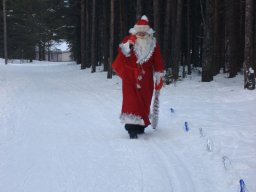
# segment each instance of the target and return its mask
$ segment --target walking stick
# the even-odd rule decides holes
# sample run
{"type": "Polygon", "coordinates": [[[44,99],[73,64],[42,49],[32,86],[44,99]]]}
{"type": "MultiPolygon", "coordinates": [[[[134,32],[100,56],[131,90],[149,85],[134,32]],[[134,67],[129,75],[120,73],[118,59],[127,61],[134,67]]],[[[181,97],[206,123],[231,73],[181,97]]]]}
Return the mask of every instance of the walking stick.
{"type": "Polygon", "coordinates": [[[157,129],[156,128],[158,124],[159,112],[159,100],[160,90],[155,90],[154,100],[153,105],[152,120],[152,125],[153,129],[157,129]]]}

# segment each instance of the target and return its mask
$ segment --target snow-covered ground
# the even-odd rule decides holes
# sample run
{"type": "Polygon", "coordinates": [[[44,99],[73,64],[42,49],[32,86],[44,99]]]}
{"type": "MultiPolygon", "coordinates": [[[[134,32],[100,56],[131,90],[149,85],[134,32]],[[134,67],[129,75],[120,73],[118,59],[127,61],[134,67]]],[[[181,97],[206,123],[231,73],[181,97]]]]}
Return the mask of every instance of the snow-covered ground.
{"type": "Polygon", "coordinates": [[[14,64],[5,65],[1,58],[0,63],[0,192],[7,192],[168,192],[240,192],[239,180],[243,179],[249,192],[256,192],[256,91],[248,91],[243,89],[243,77],[239,75],[232,79],[226,79],[224,74],[216,76],[213,82],[207,83],[200,82],[200,76],[194,75],[174,85],[165,86],[161,91],[160,102],[159,126],[157,130],[148,127],[145,134],[136,139],[131,141],[118,119],[121,107],[121,80],[115,76],[111,79],[107,79],[105,72],[90,73],[90,70],[80,70],[78,65],[71,63],[59,63],[37,62],[25,64],[14,64]],[[184,122],[188,123],[189,131],[185,131],[184,122]]]}

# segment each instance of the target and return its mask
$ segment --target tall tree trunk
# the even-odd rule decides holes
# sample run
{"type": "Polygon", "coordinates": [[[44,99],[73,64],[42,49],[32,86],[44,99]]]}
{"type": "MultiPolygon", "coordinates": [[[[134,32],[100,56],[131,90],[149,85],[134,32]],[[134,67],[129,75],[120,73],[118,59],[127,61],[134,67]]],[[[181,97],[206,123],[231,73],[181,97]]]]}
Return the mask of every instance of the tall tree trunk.
{"type": "Polygon", "coordinates": [[[42,45],[41,40],[38,44],[39,49],[38,52],[39,57],[39,61],[42,61],[42,45]]]}
{"type": "Polygon", "coordinates": [[[254,37],[254,45],[253,56],[254,56],[253,59],[254,57],[253,62],[253,69],[256,70],[256,12],[255,14],[256,10],[256,1],[254,1],[254,33],[253,31],[254,37]]]}
{"type": "Polygon", "coordinates": [[[156,38],[159,43],[160,41],[160,37],[159,39],[160,35],[159,36],[160,32],[160,24],[159,20],[160,22],[159,17],[159,0],[154,0],[153,3],[154,19],[154,30],[156,31],[155,35],[156,33],[156,38]]]}
{"type": "Polygon", "coordinates": [[[213,75],[217,75],[219,73],[220,67],[220,42],[219,38],[220,34],[219,21],[219,0],[214,0],[214,23],[213,46],[213,75]]]}
{"type": "Polygon", "coordinates": [[[86,1],[86,5],[85,9],[86,13],[85,16],[86,14],[86,24],[85,41],[86,41],[85,46],[85,58],[86,68],[92,67],[91,66],[91,54],[90,56],[91,50],[91,46],[90,48],[91,43],[91,39],[90,35],[91,30],[90,25],[90,16],[89,12],[90,14],[89,0],[84,0],[86,1]]]}
{"type": "Polygon", "coordinates": [[[86,68],[85,59],[85,0],[81,0],[81,69],[85,69],[86,68]]]}
{"type": "Polygon", "coordinates": [[[42,57],[43,55],[42,60],[45,61],[46,59],[46,45],[45,41],[43,41],[42,46],[42,57]]]}
{"type": "Polygon", "coordinates": [[[174,50],[173,59],[173,65],[172,63],[173,71],[173,77],[176,81],[178,79],[179,75],[179,69],[181,57],[181,34],[182,20],[183,4],[183,0],[177,0],[177,8],[176,25],[175,34],[173,50],[174,50]]]}
{"type": "Polygon", "coordinates": [[[245,40],[244,42],[245,38],[245,0],[240,0],[239,9],[240,9],[239,12],[239,57],[239,61],[238,61],[240,65],[239,67],[240,69],[243,68],[244,56],[244,50],[245,40]]]}
{"type": "Polygon", "coordinates": [[[103,11],[102,2],[104,1],[101,1],[101,4],[96,4],[99,6],[97,6],[98,8],[97,9],[99,10],[97,16],[96,21],[97,19],[97,25],[96,29],[97,33],[96,31],[97,36],[96,40],[97,44],[97,57],[96,62],[97,60],[97,65],[99,65],[103,64],[103,42],[102,44],[103,40],[103,11]],[[102,19],[99,19],[100,18],[102,19]]]}
{"type": "Polygon", "coordinates": [[[93,74],[96,70],[96,0],[93,0],[92,3],[92,30],[91,37],[92,41],[91,48],[92,52],[91,50],[91,61],[92,67],[91,71],[93,74]]]}
{"type": "Polygon", "coordinates": [[[137,0],[137,2],[136,6],[137,4],[136,9],[136,19],[139,19],[142,15],[142,0],[137,0]]]}
{"type": "Polygon", "coordinates": [[[239,58],[239,33],[235,33],[239,27],[239,20],[237,12],[238,14],[239,12],[239,2],[236,1],[238,0],[225,0],[226,20],[226,40],[229,46],[227,50],[229,51],[227,55],[228,58],[227,59],[229,63],[228,67],[229,69],[229,77],[231,78],[236,76],[238,71],[239,71],[239,62],[238,64],[239,58]]]}
{"type": "Polygon", "coordinates": [[[171,51],[170,62],[170,66],[172,70],[171,72],[173,75],[173,69],[174,57],[175,37],[176,24],[177,12],[177,0],[170,0],[171,2],[171,51]]]}
{"type": "Polygon", "coordinates": [[[107,11],[109,7],[107,3],[109,3],[109,0],[103,0],[103,27],[102,25],[103,29],[103,44],[104,42],[103,49],[103,59],[104,67],[104,71],[107,71],[108,67],[109,50],[109,38],[107,37],[109,37],[108,33],[109,35],[108,26],[108,16],[107,11]]]}
{"type": "Polygon", "coordinates": [[[191,37],[190,22],[190,0],[187,0],[187,40],[186,38],[187,42],[187,44],[186,51],[187,49],[186,58],[186,64],[188,67],[188,73],[190,76],[191,72],[191,52],[190,54],[191,50],[191,37]]]}
{"type": "Polygon", "coordinates": [[[111,7],[110,12],[111,16],[110,17],[110,34],[109,51],[110,51],[109,56],[109,64],[107,77],[108,79],[112,78],[112,67],[111,67],[113,60],[113,53],[114,37],[114,18],[115,14],[114,13],[115,9],[114,8],[114,4],[115,0],[111,0],[111,7]]]}
{"type": "Polygon", "coordinates": [[[245,44],[244,55],[245,53],[244,60],[245,58],[244,63],[244,88],[251,90],[255,89],[255,76],[254,72],[252,68],[253,54],[253,6],[254,8],[253,0],[246,0],[245,9],[245,44]]]}
{"type": "Polygon", "coordinates": [[[125,13],[126,9],[125,8],[125,4],[124,0],[119,0],[120,12],[120,41],[125,35],[126,31],[126,27],[125,23],[126,24],[125,20],[126,16],[125,18],[125,13]]]}
{"type": "Polygon", "coordinates": [[[198,0],[194,1],[192,1],[193,6],[192,7],[193,12],[192,13],[192,26],[191,24],[192,32],[192,53],[191,58],[192,56],[192,62],[194,67],[198,67],[200,62],[199,60],[200,56],[199,54],[200,52],[200,46],[201,38],[202,38],[200,33],[201,23],[201,19],[200,15],[201,15],[199,11],[198,11],[200,8],[200,1],[198,0]]]}
{"type": "Polygon", "coordinates": [[[198,29],[200,29],[199,32],[200,35],[198,36],[202,37],[200,39],[199,51],[200,49],[199,60],[199,66],[203,66],[202,63],[203,62],[202,59],[203,61],[204,48],[203,44],[205,36],[204,35],[205,32],[204,31],[206,25],[205,22],[206,24],[205,18],[206,18],[205,16],[204,9],[206,2],[202,0],[199,0],[201,17],[201,27],[198,29]]]}
{"type": "MultiPolygon", "coordinates": [[[[102,19],[98,19],[101,18],[102,18],[102,13],[101,8],[102,4],[97,4],[96,7],[97,5],[96,22],[96,29],[95,27],[96,33],[95,32],[96,36],[96,60],[95,65],[97,66],[102,63],[102,57],[101,59],[102,55],[101,50],[102,43],[101,39],[102,41],[102,19]]],[[[96,72],[96,69],[95,70],[96,72]]]]}
{"type": "Polygon", "coordinates": [[[214,0],[206,0],[205,16],[204,21],[204,30],[203,49],[202,68],[202,82],[209,82],[213,80],[212,68],[213,62],[213,10],[214,0]]]}
{"type": "Polygon", "coordinates": [[[47,58],[48,56],[47,60],[50,61],[51,61],[51,53],[50,49],[51,45],[50,40],[48,40],[47,45],[47,58]]]}
{"type": "Polygon", "coordinates": [[[4,52],[5,64],[9,63],[8,62],[8,58],[7,47],[7,29],[6,14],[6,0],[3,0],[3,21],[4,35],[3,33],[4,37],[3,36],[4,40],[4,52]]]}
{"type": "Polygon", "coordinates": [[[221,69],[223,67],[225,70],[225,2],[221,1],[219,1],[219,6],[218,4],[219,10],[219,47],[220,45],[219,49],[220,53],[218,54],[220,54],[219,58],[220,66],[221,69]]]}
{"type": "Polygon", "coordinates": [[[166,69],[170,67],[170,54],[171,56],[170,48],[170,44],[171,36],[170,32],[171,26],[170,27],[171,11],[171,1],[167,0],[166,3],[165,17],[164,24],[164,36],[163,51],[163,55],[165,63],[165,65],[166,69]]]}

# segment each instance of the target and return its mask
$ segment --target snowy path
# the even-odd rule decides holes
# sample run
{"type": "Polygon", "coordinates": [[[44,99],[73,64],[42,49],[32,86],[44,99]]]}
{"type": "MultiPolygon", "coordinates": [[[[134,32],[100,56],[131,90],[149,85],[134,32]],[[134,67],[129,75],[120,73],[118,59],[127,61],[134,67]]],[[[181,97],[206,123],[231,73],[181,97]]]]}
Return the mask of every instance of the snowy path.
{"type": "MultiPolygon", "coordinates": [[[[243,126],[248,133],[238,133],[231,129],[229,133],[221,132],[222,127],[232,122],[230,114],[225,118],[223,114],[236,108],[235,104],[229,105],[229,101],[219,104],[219,95],[210,99],[203,92],[193,95],[192,90],[177,90],[173,87],[165,88],[161,94],[160,128],[155,131],[148,127],[145,135],[140,136],[138,140],[130,140],[119,122],[118,117],[121,106],[121,95],[120,80],[116,77],[112,80],[106,80],[106,73],[99,73],[91,74],[87,71],[81,71],[78,66],[71,64],[36,64],[0,66],[0,119],[0,191],[7,192],[111,192],[206,192],[236,191],[238,186],[236,182],[243,176],[247,179],[252,192],[256,185],[252,181],[256,179],[253,173],[256,169],[255,164],[256,156],[254,148],[255,144],[255,132],[249,132],[254,128],[255,122],[248,124],[249,118],[239,113],[240,117],[239,122],[234,122],[233,126],[243,126]],[[225,171],[222,164],[222,155],[228,155],[232,159],[239,153],[241,159],[236,159],[233,170],[225,171]],[[209,115],[209,111],[199,104],[202,100],[213,109],[224,110],[224,112],[209,115]],[[210,134],[215,143],[213,152],[207,152],[206,147],[206,140],[210,134]],[[188,134],[181,128],[186,120],[190,123],[191,130],[188,134]],[[204,129],[206,136],[201,138],[198,130],[200,126],[205,127],[209,126],[209,130],[204,129]],[[170,106],[181,110],[172,115],[169,111],[170,106]],[[241,135],[247,139],[236,144],[241,135]]],[[[247,97],[255,103],[255,94],[247,97]]],[[[246,103],[246,109],[256,107],[246,103]]],[[[210,88],[207,93],[213,94],[210,88]]],[[[254,111],[251,115],[256,115],[254,111]]]]}

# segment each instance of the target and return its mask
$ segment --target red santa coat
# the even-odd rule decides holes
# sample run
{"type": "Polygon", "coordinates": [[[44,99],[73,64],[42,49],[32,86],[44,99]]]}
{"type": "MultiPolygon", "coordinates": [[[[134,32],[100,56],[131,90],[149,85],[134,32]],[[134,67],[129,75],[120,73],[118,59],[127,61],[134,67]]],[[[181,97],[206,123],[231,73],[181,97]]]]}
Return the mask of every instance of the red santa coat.
{"type": "MultiPolygon", "coordinates": [[[[154,79],[153,77],[154,73],[162,73],[164,69],[163,60],[160,51],[160,47],[154,38],[151,49],[148,55],[144,59],[139,61],[135,51],[132,48],[129,54],[126,54],[119,48],[117,56],[112,65],[112,67],[118,75],[122,80],[122,91],[123,99],[122,106],[121,119],[123,123],[132,124],[136,124],[148,126],[150,123],[149,117],[150,111],[150,107],[153,94],[154,86],[154,79]]],[[[129,36],[124,39],[124,40],[120,47],[128,40],[129,36]]]]}

